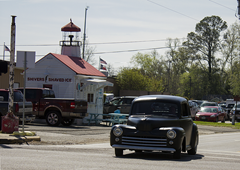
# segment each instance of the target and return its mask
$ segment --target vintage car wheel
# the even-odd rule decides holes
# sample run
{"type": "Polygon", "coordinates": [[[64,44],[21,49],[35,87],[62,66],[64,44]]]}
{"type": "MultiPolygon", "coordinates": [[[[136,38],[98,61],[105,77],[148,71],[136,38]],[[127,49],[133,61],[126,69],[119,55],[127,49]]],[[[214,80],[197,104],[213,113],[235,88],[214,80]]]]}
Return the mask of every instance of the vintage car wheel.
{"type": "Polygon", "coordinates": [[[216,117],[216,122],[218,122],[218,117],[216,117]]]}
{"type": "Polygon", "coordinates": [[[176,159],[180,159],[181,157],[181,152],[182,148],[181,148],[177,150],[173,153],[173,158],[176,159]]]}
{"type": "Polygon", "coordinates": [[[189,155],[195,155],[197,152],[198,139],[198,135],[197,137],[196,135],[195,144],[194,148],[191,149],[187,151],[189,155]]]}
{"type": "Polygon", "coordinates": [[[56,111],[49,111],[46,115],[46,121],[48,125],[53,126],[58,126],[61,122],[61,118],[62,120],[60,113],[56,111]]]}
{"type": "Polygon", "coordinates": [[[115,147],[115,155],[116,157],[123,156],[123,149],[116,149],[115,147]]]}
{"type": "Polygon", "coordinates": [[[63,119],[61,123],[61,124],[65,126],[69,126],[73,124],[75,119],[63,119]]]}

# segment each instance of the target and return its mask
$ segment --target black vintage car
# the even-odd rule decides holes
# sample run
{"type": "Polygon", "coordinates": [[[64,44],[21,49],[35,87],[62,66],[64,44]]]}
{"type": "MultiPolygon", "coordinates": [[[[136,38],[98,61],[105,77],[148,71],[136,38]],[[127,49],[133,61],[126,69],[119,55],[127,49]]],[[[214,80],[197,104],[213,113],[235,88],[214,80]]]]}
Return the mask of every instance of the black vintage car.
{"type": "Polygon", "coordinates": [[[166,153],[173,153],[174,158],[180,159],[181,155],[181,152],[185,152],[187,151],[189,155],[195,155],[197,151],[198,139],[199,138],[197,125],[193,123],[188,102],[185,98],[175,96],[167,95],[145,95],[137,98],[133,101],[127,124],[128,125],[118,124],[113,126],[110,133],[110,144],[115,150],[115,154],[117,157],[123,155],[123,150],[127,149],[132,150],[136,152],[151,151],[160,151],[166,153]]]}

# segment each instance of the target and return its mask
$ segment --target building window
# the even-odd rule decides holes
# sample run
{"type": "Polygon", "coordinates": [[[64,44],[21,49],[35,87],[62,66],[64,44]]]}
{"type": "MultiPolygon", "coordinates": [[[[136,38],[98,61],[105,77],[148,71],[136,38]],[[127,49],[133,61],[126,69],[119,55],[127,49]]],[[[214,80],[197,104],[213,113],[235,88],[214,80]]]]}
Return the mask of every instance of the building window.
{"type": "Polygon", "coordinates": [[[92,93],[88,93],[88,97],[87,100],[89,103],[93,103],[95,101],[93,100],[94,96],[92,93]]]}
{"type": "Polygon", "coordinates": [[[47,88],[52,89],[52,84],[43,84],[43,88],[47,88]]]}
{"type": "Polygon", "coordinates": [[[13,88],[19,88],[20,83],[16,82],[14,82],[13,88]]]}

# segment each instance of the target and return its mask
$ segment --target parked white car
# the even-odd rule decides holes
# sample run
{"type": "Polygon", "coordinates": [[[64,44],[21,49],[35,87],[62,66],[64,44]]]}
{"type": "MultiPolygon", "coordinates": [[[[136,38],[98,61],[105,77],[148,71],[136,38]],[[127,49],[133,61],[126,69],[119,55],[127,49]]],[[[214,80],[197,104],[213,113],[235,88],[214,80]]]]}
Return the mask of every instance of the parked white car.
{"type": "Polygon", "coordinates": [[[195,119],[195,117],[198,111],[199,111],[199,107],[197,103],[193,101],[189,100],[188,102],[189,104],[191,115],[191,117],[194,121],[195,119]]]}

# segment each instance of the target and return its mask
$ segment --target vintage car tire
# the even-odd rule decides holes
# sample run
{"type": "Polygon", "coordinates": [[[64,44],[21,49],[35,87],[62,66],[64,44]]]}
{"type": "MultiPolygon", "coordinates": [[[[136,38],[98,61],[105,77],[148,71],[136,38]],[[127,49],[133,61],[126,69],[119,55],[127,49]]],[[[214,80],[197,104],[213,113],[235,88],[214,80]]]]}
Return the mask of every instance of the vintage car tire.
{"type": "Polygon", "coordinates": [[[182,148],[181,148],[177,150],[173,153],[173,158],[176,159],[180,159],[181,157],[181,152],[182,148]]]}
{"type": "Polygon", "coordinates": [[[75,119],[63,119],[61,122],[62,125],[65,126],[69,126],[73,124],[75,119]]]}
{"type": "Polygon", "coordinates": [[[216,122],[218,122],[218,117],[216,117],[216,122]]]}
{"type": "Polygon", "coordinates": [[[119,149],[115,148],[115,155],[116,157],[123,156],[123,149],[119,149]]]}
{"type": "Polygon", "coordinates": [[[187,151],[189,155],[195,155],[197,152],[198,138],[198,136],[196,136],[195,142],[195,146],[191,149],[187,151]]]}
{"type": "Polygon", "coordinates": [[[48,125],[53,126],[58,126],[61,122],[62,118],[59,112],[55,111],[49,111],[46,115],[46,121],[48,125]]]}

